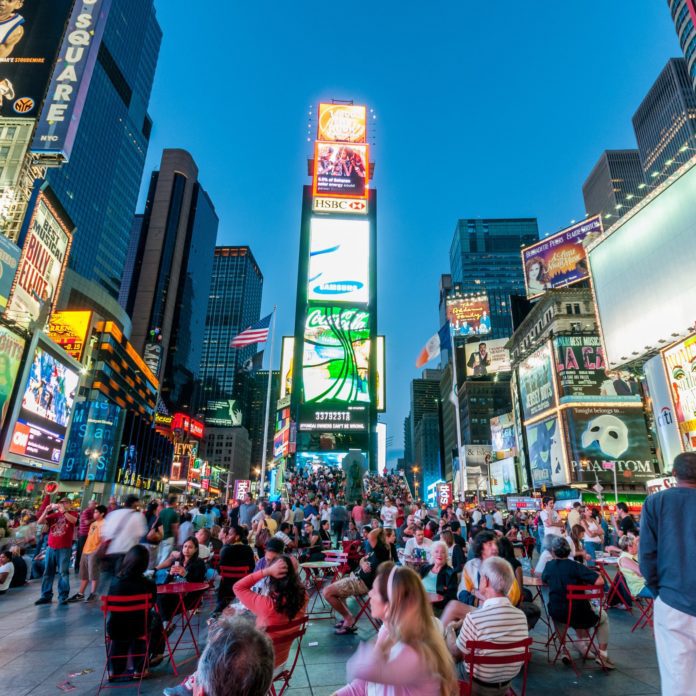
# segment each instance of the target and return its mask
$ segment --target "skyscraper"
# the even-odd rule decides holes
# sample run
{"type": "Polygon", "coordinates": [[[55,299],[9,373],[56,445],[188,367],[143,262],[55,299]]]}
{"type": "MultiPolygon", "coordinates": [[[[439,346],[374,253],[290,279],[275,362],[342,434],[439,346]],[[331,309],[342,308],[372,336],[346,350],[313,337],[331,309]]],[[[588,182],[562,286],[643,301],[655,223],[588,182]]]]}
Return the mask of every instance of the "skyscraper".
{"type": "Polygon", "coordinates": [[[70,160],[60,168],[49,170],[46,178],[77,227],[69,259],[69,267],[83,278],[105,289],[111,297],[118,298],[128,245],[132,219],[136,206],[152,125],[147,110],[163,33],[155,16],[154,0],[113,0],[70,160]]]}
{"type": "Polygon", "coordinates": [[[605,150],[602,154],[583,185],[583,195],[586,213],[590,216],[601,215],[604,228],[607,228],[626,213],[643,198],[648,189],[645,183],[639,152],[636,148],[627,150],[605,150]]]}
{"type": "Polygon", "coordinates": [[[424,497],[428,485],[441,477],[440,401],[440,387],[441,371],[434,369],[425,369],[421,378],[412,380],[411,385],[411,406],[409,422],[413,464],[419,469],[413,480],[418,482],[420,496],[424,497]]]}
{"type": "MultiPolygon", "coordinates": [[[[260,316],[263,282],[263,276],[249,246],[217,246],[215,250],[205,320],[205,329],[200,366],[202,389],[198,410],[205,409],[207,401],[243,398],[239,393],[239,372],[243,365],[254,356],[258,349],[256,344],[237,349],[230,348],[231,339],[259,320],[260,316]]],[[[245,418],[250,414],[242,414],[245,418]]]]}
{"type": "Polygon", "coordinates": [[[143,356],[147,365],[160,380],[162,399],[169,408],[190,411],[199,398],[200,370],[210,283],[218,224],[218,218],[210,198],[198,181],[198,169],[190,154],[182,150],[169,149],[163,152],[160,169],[152,174],[133,273],[133,284],[126,306],[133,320],[132,344],[143,356]]]}
{"type": "Polygon", "coordinates": [[[632,120],[646,182],[650,185],[658,185],[682,163],[691,158],[696,148],[696,96],[688,73],[686,60],[682,58],[674,58],[669,60],[664,68],[636,111],[632,120]]]}
{"type": "MultiPolygon", "coordinates": [[[[268,370],[258,370],[248,382],[249,386],[248,397],[245,401],[247,405],[247,415],[245,419],[251,441],[251,468],[262,465],[263,434],[265,419],[265,412],[268,381],[268,370]]],[[[271,377],[271,392],[267,439],[266,462],[273,460],[273,454],[274,432],[276,420],[276,405],[279,397],[280,387],[280,370],[273,370],[271,377]]]]}
{"type": "Polygon", "coordinates": [[[539,240],[537,218],[493,219],[458,219],[450,249],[450,262],[452,281],[460,291],[466,293],[486,291],[490,302],[491,338],[503,338],[511,335],[512,329],[509,295],[514,294],[525,294],[523,270],[520,255],[520,247],[539,240]]]}
{"type": "Polygon", "coordinates": [[[694,88],[696,90],[696,0],[667,0],[668,4],[682,50],[687,63],[688,74],[694,88]]]}

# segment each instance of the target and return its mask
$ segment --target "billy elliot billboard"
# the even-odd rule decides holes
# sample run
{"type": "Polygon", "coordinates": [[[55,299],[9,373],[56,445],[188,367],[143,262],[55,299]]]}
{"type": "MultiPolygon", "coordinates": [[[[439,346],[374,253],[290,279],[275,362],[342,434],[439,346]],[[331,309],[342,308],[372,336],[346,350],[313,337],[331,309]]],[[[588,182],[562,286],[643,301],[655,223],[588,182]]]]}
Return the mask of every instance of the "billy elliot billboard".
{"type": "Polygon", "coordinates": [[[584,242],[587,238],[598,237],[602,232],[601,217],[597,216],[572,226],[522,250],[522,261],[525,271],[525,281],[528,298],[538,297],[547,290],[571,285],[588,278],[589,274],[584,242]]]}
{"type": "Polygon", "coordinates": [[[522,361],[518,367],[520,392],[524,421],[528,420],[555,406],[551,352],[548,342],[522,361]]]}

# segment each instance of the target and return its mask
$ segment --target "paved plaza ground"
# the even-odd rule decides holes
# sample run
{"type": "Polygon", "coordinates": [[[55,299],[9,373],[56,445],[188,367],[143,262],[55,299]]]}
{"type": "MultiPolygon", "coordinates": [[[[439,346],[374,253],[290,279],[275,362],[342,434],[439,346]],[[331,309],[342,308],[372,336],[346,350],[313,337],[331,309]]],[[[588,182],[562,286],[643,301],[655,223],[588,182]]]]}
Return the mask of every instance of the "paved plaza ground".
{"type": "MultiPolygon", "coordinates": [[[[35,607],[33,603],[39,596],[39,581],[34,581],[24,588],[12,590],[0,598],[0,694],[11,696],[57,696],[64,692],[59,686],[68,680],[75,688],[68,691],[71,695],[96,694],[104,665],[103,624],[98,602],[61,607],[57,605],[35,607]],[[69,677],[84,670],[93,671],[69,677]]],[[[652,631],[648,629],[631,633],[634,618],[625,611],[610,610],[611,630],[610,655],[618,668],[606,675],[591,661],[579,679],[569,667],[548,665],[545,652],[535,652],[530,667],[527,693],[531,696],[576,693],[591,696],[634,696],[659,694],[659,678],[652,631]]],[[[335,636],[331,621],[312,621],[302,645],[301,656],[288,695],[327,696],[346,683],[345,663],[361,641],[371,639],[375,634],[368,621],[363,618],[357,635],[335,636]]],[[[180,682],[182,677],[175,677],[166,661],[143,683],[142,694],[161,694],[163,688],[180,682]]],[[[192,654],[190,659],[182,668],[182,674],[189,674],[196,667],[192,654]]],[[[136,688],[122,688],[108,693],[135,694],[136,688]]],[[[540,621],[533,635],[540,640],[545,627],[540,621]]],[[[205,638],[205,626],[201,630],[201,639],[205,638]]]]}

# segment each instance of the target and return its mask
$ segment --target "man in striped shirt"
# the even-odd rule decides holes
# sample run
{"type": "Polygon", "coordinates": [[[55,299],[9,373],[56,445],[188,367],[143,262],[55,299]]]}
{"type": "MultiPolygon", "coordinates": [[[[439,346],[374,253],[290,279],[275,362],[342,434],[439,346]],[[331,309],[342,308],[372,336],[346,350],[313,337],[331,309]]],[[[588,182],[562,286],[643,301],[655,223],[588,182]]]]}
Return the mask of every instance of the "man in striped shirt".
{"type": "MultiPolygon", "coordinates": [[[[449,623],[446,629],[447,644],[457,663],[458,675],[463,679],[468,679],[468,653],[466,646],[467,641],[488,641],[498,643],[511,643],[521,641],[528,637],[527,621],[524,613],[512,605],[507,596],[514,581],[514,573],[510,564],[504,559],[494,556],[485,560],[480,567],[480,579],[479,590],[485,597],[485,601],[474,611],[468,613],[463,621],[449,623]],[[459,634],[455,633],[460,626],[459,634]]],[[[504,696],[510,686],[510,682],[519,672],[522,666],[521,662],[501,665],[475,665],[472,681],[472,696],[504,696]]],[[[523,649],[512,650],[477,651],[477,654],[486,655],[507,656],[518,652],[522,655],[523,649]]]]}

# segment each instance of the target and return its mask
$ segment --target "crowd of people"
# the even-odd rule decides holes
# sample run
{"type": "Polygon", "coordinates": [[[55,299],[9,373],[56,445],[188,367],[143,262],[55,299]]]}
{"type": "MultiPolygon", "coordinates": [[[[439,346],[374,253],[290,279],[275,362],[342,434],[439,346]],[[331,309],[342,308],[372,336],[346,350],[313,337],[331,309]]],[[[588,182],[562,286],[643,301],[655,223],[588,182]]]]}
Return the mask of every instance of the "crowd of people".
{"type": "MultiPolygon", "coordinates": [[[[607,587],[595,564],[600,549],[618,555],[618,565],[631,597],[655,600],[655,629],[662,676],[679,695],[679,684],[694,671],[687,659],[677,669],[666,668],[667,654],[685,654],[672,633],[675,626],[693,631],[695,616],[692,559],[683,547],[670,550],[665,540],[692,515],[696,482],[696,455],[679,455],[674,467],[680,486],[669,492],[675,502],[667,507],[661,494],[648,499],[640,526],[621,503],[610,528],[594,508],[577,503],[563,520],[549,497],[538,514],[512,513],[457,504],[438,510],[413,499],[403,477],[366,475],[357,498],[347,500],[349,482],[341,470],[321,469],[289,475],[286,498],[275,501],[244,499],[225,505],[212,501],[154,500],[144,504],[134,495],[105,506],[92,501],[82,510],[75,510],[67,498],[46,496],[35,514],[35,544],[16,543],[0,552],[0,594],[40,575],[42,591],[35,604],[51,605],[56,579],[59,605],[91,602],[101,594],[117,596],[148,595],[153,608],[146,620],[115,613],[106,624],[112,648],[111,674],[130,679],[163,661],[166,637],[177,616],[176,596],[157,593],[157,585],[183,581],[216,585],[216,605],[209,621],[209,639],[196,671],[177,687],[164,690],[168,696],[232,694],[222,665],[250,685],[248,693],[266,693],[268,682],[288,658],[288,650],[275,651],[264,633],[305,616],[311,593],[321,587],[301,575],[301,563],[320,560],[335,549],[347,551],[350,571],[320,589],[338,619],[334,629],[337,636],[356,633],[359,608],[367,601],[372,619],[381,626],[374,642],[362,645],[347,666],[348,684],[338,692],[339,696],[456,694],[458,678],[471,680],[471,694],[503,695],[523,666],[524,641],[542,613],[525,586],[525,575],[540,578],[548,592],[547,609],[557,633],[575,632],[574,647],[609,671],[615,667],[609,655],[609,618],[589,601],[574,602],[569,613],[568,586],[607,587]],[[501,665],[475,665],[471,674],[469,641],[486,641],[521,646],[501,653],[519,655],[519,661],[501,665]],[[234,568],[242,574],[234,579],[219,577],[220,567],[234,568]],[[70,567],[80,577],[76,593],[70,594],[70,567]],[[250,646],[255,646],[254,665],[250,665],[250,646]],[[537,546],[538,558],[532,565],[533,547],[537,546]],[[681,577],[669,568],[682,568],[681,577]]],[[[32,511],[24,510],[5,520],[4,529],[31,524],[32,511]]],[[[193,606],[201,593],[186,598],[193,606]]]]}

